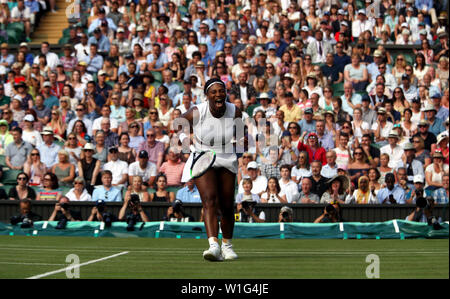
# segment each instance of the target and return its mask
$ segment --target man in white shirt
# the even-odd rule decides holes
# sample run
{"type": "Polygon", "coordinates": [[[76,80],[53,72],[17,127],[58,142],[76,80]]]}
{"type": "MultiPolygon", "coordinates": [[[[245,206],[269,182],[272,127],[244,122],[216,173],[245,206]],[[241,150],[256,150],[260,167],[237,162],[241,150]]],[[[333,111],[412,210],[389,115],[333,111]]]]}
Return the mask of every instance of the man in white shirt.
{"type": "Polygon", "coordinates": [[[329,150],[326,154],[326,158],[327,164],[322,167],[321,171],[321,175],[326,178],[331,178],[338,174],[337,173],[338,167],[336,163],[337,156],[335,151],[333,150],[329,150]]]}
{"type": "Polygon", "coordinates": [[[309,43],[307,47],[306,53],[310,55],[312,59],[312,63],[325,63],[326,61],[326,55],[329,53],[333,53],[333,51],[332,47],[329,42],[323,40],[323,32],[319,30],[318,29],[315,33],[315,41],[309,43]]]}
{"type": "Polygon", "coordinates": [[[290,166],[285,164],[285,165],[280,166],[280,171],[281,179],[279,180],[279,184],[282,192],[284,192],[286,196],[288,203],[296,202],[298,200],[299,194],[298,189],[298,185],[291,179],[291,175],[290,166]]]}
{"type": "Polygon", "coordinates": [[[80,39],[80,43],[76,44],[74,47],[76,55],[78,61],[85,61],[89,58],[89,54],[90,50],[88,42],[88,36],[84,33],[82,33],[80,39]]]}
{"type": "Polygon", "coordinates": [[[96,132],[101,129],[101,121],[104,119],[109,119],[111,127],[110,128],[112,132],[117,133],[118,129],[118,123],[116,119],[110,117],[111,113],[111,109],[109,105],[104,105],[101,110],[101,112],[102,116],[95,119],[92,126],[93,134],[95,137],[96,132]]]}
{"type": "Polygon", "coordinates": [[[356,39],[358,39],[360,35],[367,30],[369,30],[373,35],[373,31],[374,23],[367,19],[366,13],[364,9],[359,9],[358,12],[357,20],[352,23],[352,36],[356,39]]]}
{"type": "MultiPolygon", "coordinates": [[[[258,164],[254,161],[248,163],[247,168],[249,175],[252,180],[253,187],[252,188],[251,193],[260,195],[259,194],[266,191],[267,185],[267,178],[264,176],[258,175],[258,164]]],[[[239,185],[238,193],[244,193],[244,192],[242,181],[242,179],[239,185]]]]}
{"type": "Polygon", "coordinates": [[[30,38],[31,22],[32,14],[29,7],[25,7],[24,0],[18,0],[17,2],[17,6],[12,9],[11,12],[10,18],[11,17],[10,23],[14,22],[23,23],[27,40],[28,42],[30,38]]]}
{"type": "Polygon", "coordinates": [[[110,161],[104,165],[103,170],[107,170],[111,171],[112,175],[112,186],[116,187],[121,188],[125,186],[128,180],[128,163],[124,161],[118,159],[118,147],[111,147],[109,150],[110,161]]]}
{"type": "MultiPolygon", "coordinates": [[[[47,64],[48,65],[50,69],[54,70],[59,63],[59,60],[58,55],[52,52],[50,52],[50,46],[48,42],[44,41],[41,45],[41,54],[45,55],[46,56],[47,64]]],[[[36,55],[34,60],[33,61],[34,64],[39,64],[39,55],[36,55]]]]}
{"type": "Polygon", "coordinates": [[[380,145],[385,145],[389,134],[393,128],[393,124],[394,123],[387,121],[387,117],[386,110],[384,107],[379,107],[377,111],[377,121],[372,125],[371,129],[373,132],[375,136],[375,142],[380,145]]]}
{"type": "Polygon", "coordinates": [[[385,153],[389,155],[390,159],[388,165],[389,167],[394,169],[396,168],[398,164],[402,162],[402,156],[404,152],[403,148],[397,144],[398,140],[399,137],[397,132],[393,130],[389,133],[388,138],[388,144],[380,148],[380,154],[384,154],[385,153]]]}
{"type": "Polygon", "coordinates": [[[153,185],[155,181],[157,173],[157,169],[155,164],[149,161],[149,156],[146,150],[141,150],[138,155],[137,161],[130,164],[128,170],[129,184],[132,184],[134,176],[138,176],[142,177],[143,185],[147,188],[153,185]]]}
{"type": "Polygon", "coordinates": [[[192,101],[191,95],[187,93],[184,93],[182,97],[182,100],[179,106],[176,107],[177,110],[178,108],[181,112],[183,114],[189,110],[194,105],[192,101]]]}

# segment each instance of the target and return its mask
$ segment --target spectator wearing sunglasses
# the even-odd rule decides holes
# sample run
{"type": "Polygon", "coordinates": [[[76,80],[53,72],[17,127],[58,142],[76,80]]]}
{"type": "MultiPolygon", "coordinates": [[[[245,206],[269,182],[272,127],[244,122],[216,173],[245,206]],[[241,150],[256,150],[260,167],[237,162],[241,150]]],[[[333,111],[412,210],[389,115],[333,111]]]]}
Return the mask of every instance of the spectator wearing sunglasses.
{"type": "MultiPolygon", "coordinates": [[[[34,190],[30,187],[28,186],[29,180],[29,176],[24,172],[22,172],[17,175],[17,185],[9,190],[9,192],[8,196],[10,200],[21,200],[26,199],[35,200],[36,198],[36,194],[34,190]]],[[[0,191],[0,198],[2,198],[1,193],[0,191]]]]}

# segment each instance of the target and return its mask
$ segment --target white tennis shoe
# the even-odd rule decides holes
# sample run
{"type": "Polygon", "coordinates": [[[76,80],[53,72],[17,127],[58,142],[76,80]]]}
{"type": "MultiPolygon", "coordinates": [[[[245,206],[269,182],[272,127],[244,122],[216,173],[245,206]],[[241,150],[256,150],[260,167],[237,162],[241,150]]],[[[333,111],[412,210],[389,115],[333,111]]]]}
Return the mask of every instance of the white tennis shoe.
{"type": "Polygon", "coordinates": [[[230,242],[226,243],[222,243],[221,249],[222,251],[222,255],[223,259],[228,260],[233,260],[238,258],[237,254],[234,251],[230,242]]]}
{"type": "Polygon", "coordinates": [[[214,261],[223,261],[222,252],[221,254],[221,249],[217,243],[209,246],[211,247],[207,250],[203,252],[203,256],[205,260],[214,261]]]}

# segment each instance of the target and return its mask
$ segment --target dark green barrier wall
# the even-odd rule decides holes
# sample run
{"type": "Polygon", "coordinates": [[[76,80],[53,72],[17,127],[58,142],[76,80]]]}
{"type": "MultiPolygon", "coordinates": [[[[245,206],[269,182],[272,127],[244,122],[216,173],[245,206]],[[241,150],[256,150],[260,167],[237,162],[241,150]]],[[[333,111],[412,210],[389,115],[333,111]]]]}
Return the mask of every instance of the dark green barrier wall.
{"type": "MultiPolygon", "coordinates": [[[[435,230],[428,224],[397,220],[377,223],[335,223],[323,224],[301,223],[260,223],[256,224],[236,223],[235,228],[234,238],[259,238],[282,239],[394,239],[417,238],[449,238],[449,223],[443,223],[441,230],[435,230]]],[[[134,231],[127,231],[127,223],[113,223],[110,228],[105,228],[102,222],[68,222],[66,229],[56,229],[57,222],[40,221],[35,223],[33,228],[22,229],[19,225],[13,226],[8,224],[0,223],[0,235],[57,236],[127,237],[166,238],[183,238],[206,239],[206,234],[203,223],[198,222],[188,223],[166,222],[149,222],[142,226],[143,223],[137,223],[134,231]]]]}
{"type": "MultiPolygon", "coordinates": [[[[380,222],[395,219],[404,219],[411,213],[415,206],[413,205],[342,205],[343,211],[342,215],[345,222],[380,222]]],[[[312,222],[323,213],[324,205],[320,204],[291,204],[294,214],[294,222],[312,222]]],[[[152,221],[161,221],[166,213],[170,204],[166,203],[142,203],[144,210],[152,221]]],[[[0,202],[0,222],[9,222],[10,217],[18,213],[19,209],[18,201],[10,201],[5,200],[0,202]]],[[[277,222],[279,213],[283,204],[261,204],[256,206],[265,212],[267,222],[277,222]]],[[[45,219],[49,218],[54,208],[55,202],[35,201],[34,200],[32,210],[40,215],[45,219]]],[[[73,209],[81,212],[83,220],[87,220],[95,203],[91,202],[72,202],[73,209]]],[[[201,204],[184,204],[185,212],[193,216],[196,221],[200,221],[201,209],[201,204]]],[[[434,213],[435,217],[441,217],[443,221],[449,221],[448,205],[436,205],[434,213]]],[[[117,216],[123,203],[108,203],[108,208],[111,213],[117,216]]]]}

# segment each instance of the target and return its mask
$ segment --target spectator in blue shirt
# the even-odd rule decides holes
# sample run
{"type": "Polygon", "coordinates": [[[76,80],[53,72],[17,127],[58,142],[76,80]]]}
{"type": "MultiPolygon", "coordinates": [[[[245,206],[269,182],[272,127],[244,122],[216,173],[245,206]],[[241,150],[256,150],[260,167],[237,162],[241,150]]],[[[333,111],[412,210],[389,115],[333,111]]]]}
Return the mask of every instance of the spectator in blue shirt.
{"type": "Polygon", "coordinates": [[[269,50],[269,47],[274,47],[270,45],[274,45],[276,48],[275,47],[276,52],[276,56],[281,58],[285,50],[288,46],[288,44],[281,39],[282,37],[281,31],[276,29],[273,34],[273,41],[270,42],[266,44],[266,50],[269,50]]]}
{"type": "Polygon", "coordinates": [[[101,55],[97,54],[98,46],[98,45],[94,43],[90,45],[90,53],[89,57],[86,57],[85,61],[88,65],[87,68],[87,72],[91,74],[95,74],[99,72],[98,71],[102,69],[103,65],[103,58],[101,55]]]}
{"type": "Polygon", "coordinates": [[[437,112],[435,107],[431,104],[430,104],[426,106],[424,110],[427,121],[428,121],[429,127],[428,131],[432,133],[436,136],[440,133],[446,130],[444,124],[442,120],[438,118],[436,118],[436,114],[437,112]]]}
{"type": "Polygon", "coordinates": [[[9,46],[8,45],[7,43],[2,43],[0,49],[0,65],[4,66],[7,72],[9,71],[11,66],[14,62],[15,61],[15,57],[13,54],[9,54],[8,51],[9,46]]]}
{"type": "Polygon", "coordinates": [[[51,94],[51,88],[52,86],[50,82],[49,81],[45,81],[43,85],[44,88],[43,89],[42,95],[44,99],[44,106],[50,109],[53,109],[54,106],[59,107],[59,99],[51,94]]]}
{"type": "Polygon", "coordinates": [[[436,204],[448,204],[449,202],[449,184],[450,186],[449,178],[449,174],[447,173],[443,175],[442,181],[443,187],[438,189],[434,191],[433,196],[433,197],[435,200],[436,204]]]}
{"type": "Polygon", "coordinates": [[[405,202],[405,192],[403,188],[398,185],[395,185],[395,178],[393,173],[387,173],[385,177],[385,179],[386,187],[379,190],[377,197],[380,204],[404,204],[405,202]]]}
{"type": "Polygon", "coordinates": [[[220,51],[223,51],[224,45],[224,40],[222,39],[217,39],[217,30],[213,28],[213,29],[210,30],[210,42],[209,40],[206,44],[208,48],[208,52],[209,56],[212,60],[214,60],[216,56],[216,53],[220,51]]]}
{"type": "Polygon", "coordinates": [[[122,198],[121,189],[112,186],[112,175],[111,171],[107,170],[106,170],[101,173],[101,177],[102,185],[94,189],[92,196],[92,201],[96,201],[100,199],[104,200],[106,202],[121,202],[122,198]]]}
{"type": "Polygon", "coordinates": [[[41,162],[43,162],[47,168],[50,168],[54,165],[59,162],[58,155],[58,153],[61,148],[60,146],[54,143],[54,134],[52,128],[44,128],[43,132],[41,133],[43,136],[43,141],[45,141],[36,148],[40,151],[41,162]]]}
{"type": "Polygon", "coordinates": [[[153,71],[161,72],[168,68],[169,64],[167,55],[163,52],[161,52],[161,48],[160,44],[156,43],[153,46],[153,53],[148,55],[147,58],[148,66],[148,70],[153,71]]]}
{"type": "Polygon", "coordinates": [[[184,203],[201,203],[200,193],[195,185],[193,180],[192,179],[187,182],[186,183],[185,187],[179,190],[178,191],[175,198],[180,200],[184,203]]]}
{"type": "Polygon", "coordinates": [[[167,87],[168,89],[168,95],[171,100],[173,100],[180,91],[180,87],[172,80],[173,75],[172,71],[167,69],[168,70],[164,70],[162,74],[163,80],[163,85],[167,87]]]}
{"type": "Polygon", "coordinates": [[[313,113],[313,109],[311,108],[306,108],[304,112],[304,117],[298,123],[301,129],[301,132],[307,132],[308,134],[312,132],[316,132],[316,122],[313,118],[314,114],[313,113]]]}
{"type": "Polygon", "coordinates": [[[106,53],[110,51],[110,43],[108,38],[102,33],[100,28],[96,28],[98,29],[95,29],[93,33],[94,33],[93,36],[90,37],[88,41],[88,45],[91,45],[96,44],[99,52],[103,52],[106,53]]]}
{"type": "Polygon", "coordinates": [[[107,18],[105,15],[105,11],[104,8],[100,8],[98,12],[98,16],[99,16],[97,19],[93,20],[88,29],[88,33],[91,34],[99,27],[101,26],[102,22],[106,22],[109,28],[110,28],[114,31],[118,30],[117,29],[117,27],[111,18],[107,18]]]}

